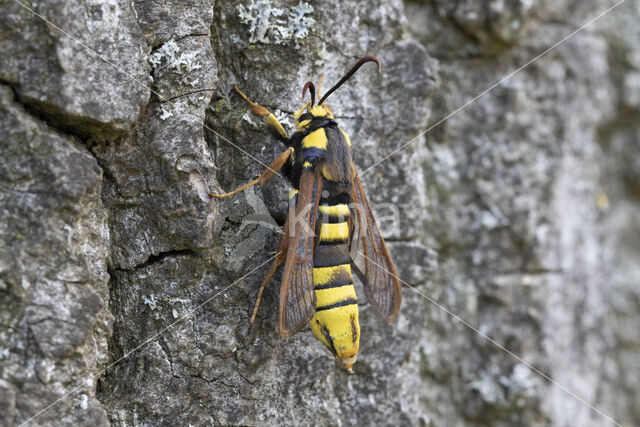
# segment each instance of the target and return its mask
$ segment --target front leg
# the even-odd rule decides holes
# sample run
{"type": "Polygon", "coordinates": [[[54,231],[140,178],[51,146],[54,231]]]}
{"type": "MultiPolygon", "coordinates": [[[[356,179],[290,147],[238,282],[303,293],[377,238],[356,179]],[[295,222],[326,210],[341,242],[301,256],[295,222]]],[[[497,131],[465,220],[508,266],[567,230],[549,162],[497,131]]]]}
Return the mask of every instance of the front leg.
{"type": "Polygon", "coordinates": [[[266,117],[266,121],[269,126],[275,129],[280,138],[285,141],[288,140],[288,136],[282,125],[272,112],[271,113],[264,107],[252,101],[234,84],[233,86],[237,93],[250,105],[252,114],[262,118],[266,117]]]}
{"type": "Polygon", "coordinates": [[[252,181],[228,193],[219,195],[212,192],[209,195],[216,198],[225,198],[238,193],[254,185],[259,184],[263,185],[264,184],[271,180],[286,163],[289,159],[293,152],[293,148],[290,147],[275,159],[259,177],[252,181]]]}

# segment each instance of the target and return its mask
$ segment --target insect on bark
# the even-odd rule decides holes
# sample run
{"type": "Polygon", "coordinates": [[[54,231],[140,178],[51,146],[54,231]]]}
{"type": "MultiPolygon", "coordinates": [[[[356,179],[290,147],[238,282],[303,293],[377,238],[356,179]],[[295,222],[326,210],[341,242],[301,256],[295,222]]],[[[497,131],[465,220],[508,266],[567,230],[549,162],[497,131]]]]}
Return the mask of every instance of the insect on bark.
{"type": "Polygon", "coordinates": [[[264,118],[276,135],[288,148],[256,179],[226,194],[209,194],[217,198],[229,197],[256,184],[264,184],[281,171],[289,178],[294,189],[289,193],[290,207],[274,263],[261,284],[251,321],[255,320],[264,288],[280,265],[285,263],[279,298],[279,332],[282,338],[288,338],[309,324],[314,334],[350,372],[358,354],[360,336],[359,313],[352,271],[360,277],[369,303],[391,324],[397,316],[401,302],[401,285],[394,265],[377,224],[357,173],[351,151],[351,140],[345,131],[339,127],[329,106],[325,103],[326,99],[344,83],[366,62],[375,62],[381,71],[380,61],[376,57],[368,56],[359,60],[345,76],[321,98],[318,84],[319,102],[315,104],[316,92],[313,82],[306,82],[302,91],[303,102],[308,90],[311,100],[293,114],[297,131],[289,137],[278,119],[264,107],[252,101],[234,85],[235,90],[250,106],[253,114],[264,118]],[[365,273],[359,270],[350,256],[356,220],[365,256],[365,273]]]}

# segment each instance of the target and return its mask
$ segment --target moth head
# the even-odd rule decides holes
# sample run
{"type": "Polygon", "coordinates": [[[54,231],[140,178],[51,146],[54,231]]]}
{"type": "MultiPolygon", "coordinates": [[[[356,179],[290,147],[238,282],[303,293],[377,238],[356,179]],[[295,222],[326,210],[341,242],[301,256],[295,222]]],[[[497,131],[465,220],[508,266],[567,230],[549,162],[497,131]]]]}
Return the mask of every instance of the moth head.
{"type": "Polygon", "coordinates": [[[308,82],[303,86],[302,99],[304,101],[308,90],[311,97],[311,100],[304,105],[301,109],[294,113],[295,122],[297,130],[302,130],[309,126],[309,125],[314,118],[326,118],[333,119],[333,114],[329,107],[325,104],[315,105],[316,93],[315,85],[311,82],[308,82]]]}
{"type": "Polygon", "coordinates": [[[367,56],[360,59],[345,75],[342,79],[327,92],[324,96],[320,97],[320,89],[323,76],[320,77],[318,84],[318,97],[320,98],[317,105],[315,105],[316,92],[315,85],[309,81],[304,85],[302,93],[302,100],[304,101],[308,89],[311,99],[301,109],[294,113],[295,125],[298,130],[302,130],[308,127],[314,118],[324,118],[333,119],[334,116],[331,110],[325,102],[326,98],[336,90],[344,83],[364,64],[368,62],[375,62],[378,66],[378,71],[381,72],[381,64],[379,60],[372,56],[367,56]]]}

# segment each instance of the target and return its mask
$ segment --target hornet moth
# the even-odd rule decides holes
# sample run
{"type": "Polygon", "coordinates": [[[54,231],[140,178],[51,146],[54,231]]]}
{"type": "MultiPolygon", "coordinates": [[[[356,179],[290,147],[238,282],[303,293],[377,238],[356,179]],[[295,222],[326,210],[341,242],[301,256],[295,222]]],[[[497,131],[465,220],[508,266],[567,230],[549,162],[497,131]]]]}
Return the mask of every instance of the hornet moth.
{"type": "Polygon", "coordinates": [[[252,101],[234,85],[234,89],[250,105],[252,114],[264,118],[273,132],[288,148],[256,179],[226,194],[209,194],[217,198],[229,197],[256,184],[264,184],[282,170],[294,188],[289,195],[290,207],[274,263],[262,282],[251,319],[254,323],[264,288],[280,265],[285,262],[279,298],[279,333],[282,338],[288,338],[309,324],[313,333],[351,373],[358,354],[360,333],[358,304],[352,278],[352,270],[360,277],[369,303],[391,324],[397,316],[401,302],[401,285],[394,265],[377,224],[357,172],[352,156],[350,137],[338,125],[331,110],[324,101],[367,62],[375,62],[381,71],[380,61],[376,57],[368,56],[359,60],[345,76],[320,98],[321,77],[318,87],[319,102],[315,103],[316,91],[313,82],[307,82],[302,89],[302,101],[309,90],[311,100],[293,114],[297,131],[289,138],[279,120],[264,107],[252,101]],[[359,270],[350,255],[354,239],[354,217],[357,222],[365,256],[365,272],[359,270]]]}

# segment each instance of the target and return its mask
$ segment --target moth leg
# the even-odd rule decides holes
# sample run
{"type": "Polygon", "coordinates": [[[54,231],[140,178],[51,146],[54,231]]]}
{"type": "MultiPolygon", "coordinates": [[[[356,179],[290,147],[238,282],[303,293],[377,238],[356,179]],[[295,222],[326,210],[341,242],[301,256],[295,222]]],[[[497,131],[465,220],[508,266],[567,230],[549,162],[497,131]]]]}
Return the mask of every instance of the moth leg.
{"type": "Polygon", "coordinates": [[[322,98],[321,92],[322,84],[324,76],[324,73],[322,73],[319,77],[317,87],[317,95],[318,99],[322,98]]]}
{"type": "Polygon", "coordinates": [[[234,84],[233,86],[236,91],[251,107],[251,113],[259,117],[266,117],[266,121],[268,125],[275,129],[280,136],[285,139],[288,139],[287,133],[282,125],[272,112],[271,113],[264,107],[252,101],[242,92],[240,90],[237,85],[234,84]]]}
{"type": "Polygon", "coordinates": [[[293,152],[293,148],[289,148],[275,159],[259,177],[248,183],[228,193],[222,194],[209,193],[209,196],[217,198],[225,198],[234,195],[254,185],[259,184],[263,185],[272,179],[285,164],[289,159],[293,152]]]}
{"type": "Polygon", "coordinates": [[[287,220],[283,228],[283,234],[279,243],[275,260],[271,268],[262,281],[252,315],[249,323],[253,323],[256,317],[264,289],[281,264],[286,260],[289,237],[289,225],[287,220]]]}
{"type": "MultiPolygon", "coordinates": [[[[324,77],[324,73],[322,73],[319,77],[317,87],[317,95],[318,99],[321,99],[322,97],[321,92],[323,79],[324,77]]],[[[324,103],[322,104],[330,113],[330,117],[333,118],[333,114],[329,106],[324,103]]]]}

